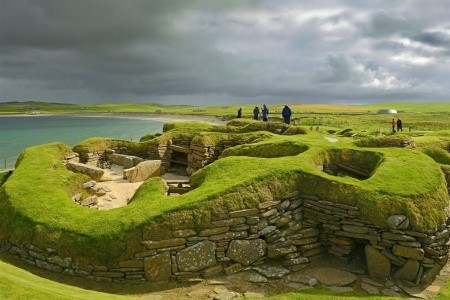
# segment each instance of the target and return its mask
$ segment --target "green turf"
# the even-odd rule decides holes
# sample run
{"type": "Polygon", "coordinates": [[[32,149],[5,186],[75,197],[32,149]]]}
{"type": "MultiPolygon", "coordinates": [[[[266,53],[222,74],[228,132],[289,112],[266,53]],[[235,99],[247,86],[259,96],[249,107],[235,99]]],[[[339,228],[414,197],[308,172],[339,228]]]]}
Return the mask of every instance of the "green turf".
{"type": "Polygon", "coordinates": [[[56,282],[48,279],[42,278],[12,265],[4,262],[0,259],[0,299],[20,299],[49,300],[53,299],[57,300],[62,299],[130,299],[140,299],[136,297],[126,296],[121,296],[88,290],[56,282]]]}

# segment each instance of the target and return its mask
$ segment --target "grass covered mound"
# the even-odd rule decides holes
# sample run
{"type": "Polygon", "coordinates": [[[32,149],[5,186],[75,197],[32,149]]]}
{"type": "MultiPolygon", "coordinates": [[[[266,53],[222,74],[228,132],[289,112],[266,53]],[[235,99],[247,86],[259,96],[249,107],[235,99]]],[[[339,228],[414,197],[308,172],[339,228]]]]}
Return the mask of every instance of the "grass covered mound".
{"type": "MultiPolygon", "coordinates": [[[[326,200],[358,206],[363,217],[378,226],[386,227],[388,217],[395,214],[408,215],[413,229],[423,232],[429,229],[435,229],[444,222],[448,197],[445,179],[439,165],[431,158],[418,150],[391,148],[357,148],[350,139],[344,138],[338,143],[329,143],[317,132],[306,135],[284,136],[261,131],[242,133],[229,133],[209,131],[199,128],[191,130],[184,128],[173,128],[161,136],[138,145],[162,142],[179,135],[189,135],[199,143],[208,144],[227,139],[245,139],[255,143],[231,148],[224,152],[224,157],[193,174],[191,178],[192,191],[178,197],[163,196],[163,186],[159,178],[153,178],[145,182],[139,189],[128,206],[118,209],[101,211],[84,208],[71,200],[71,195],[89,178],[67,171],[62,162],[64,155],[72,151],[69,147],[59,142],[27,148],[18,160],[15,171],[0,188],[0,238],[13,240],[22,243],[30,243],[38,247],[56,249],[60,255],[79,258],[83,262],[106,263],[131,258],[141,245],[142,236],[149,238],[167,234],[173,228],[163,228],[157,233],[145,233],[146,226],[170,218],[169,212],[176,212],[173,225],[183,224],[190,228],[200,229],[208,225],[216,214],[220,215],[224,208],[234,210],[254,207],[259,203],[298,190],[301,194],[318,196],[326,200]],[[324,172],[320,166],[324,168],[330,164],[341,165],[361,170],[366,169],[368,176],[364,180],[343,174],[337,175],[324,172]]],[[[75,147],[87,151],[108,147],[108,140],[95,138],[86,141],[75,147]]]]}

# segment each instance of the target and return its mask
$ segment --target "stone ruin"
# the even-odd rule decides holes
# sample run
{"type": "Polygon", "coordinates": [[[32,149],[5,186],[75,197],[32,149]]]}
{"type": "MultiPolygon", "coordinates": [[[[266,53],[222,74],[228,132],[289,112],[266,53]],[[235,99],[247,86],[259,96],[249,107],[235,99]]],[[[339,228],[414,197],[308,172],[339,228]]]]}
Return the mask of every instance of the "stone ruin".
{"type": "MultiPolygon", "coordinates": [[[[271,195],[269,199],[252,208],[236,210],[224,209],[220,215],[216,215],[200,230],[184,224],[174,225],[167,220],[176,219],[178,212],[170,213],[163,223],[151,225],[144,229],[140,248],[132,258],[109,265],[95,265],[75,263],[75,258],[62,258],[52,251],[30,247],[25,249],[11,243],[7,245],[9,251],[45,269],[102,281],[148,281],[183,280],[200,277],[207,278],[223,273],[228,274],[251,268],[270,278],[278,278],[306,267],[310,262],[321,259],[326,252],[341,260],[348,261],[357,256],[364,256],[365,266],[370,276],[405,280],[414,284],[425,284],[431,282],[447,262],[450,231],[449,219],[438,228],[424,233],[411,230],[409,219],[403,215],[393,215],[388,218],[388,228],[379,227],[362,217],[358,207],[334,202],[319,196],[292,191],[282,196],[271,195]],[[269,272],[263,264],[269,261],[279,264],[275,272],[269,272]],[[171,228],[163,235],[156,235],[162,228],[171,228]]],[[[174,138],[163,144],[149,146],[145,157],[136,156],[118,143],[110,149],[93,153],[80,153],[68,159],[68,169],[81,168],[78,158],[84,166],[94,166],[88,171],[80,170],[97,181],[97,165],[104,166],[111,162],[125,167],[125,177],[136,181],[140,174],[139,166],[143,164],[153,165],[155,171],[150,176],[157,176],[171,171],[189,175],[218,159],[225,149],[246,143],[242,140],[222,141],[215,145],[194,144],[192,140],[174,138]]],[[[338,151],[318,164],[318,168],[334,176],[350,176],[360,180],[368,179],[380,162],[378,157],[374,156],[368,166],[351,163],[358,160],[358,151],[352,151],[346,156],[338,151]]],[[[184,193],[185,182],[174,186],[174,192],[184,193]]],[[[450,176],[447,172],[446,179],[450,183],[450,176]]]]}

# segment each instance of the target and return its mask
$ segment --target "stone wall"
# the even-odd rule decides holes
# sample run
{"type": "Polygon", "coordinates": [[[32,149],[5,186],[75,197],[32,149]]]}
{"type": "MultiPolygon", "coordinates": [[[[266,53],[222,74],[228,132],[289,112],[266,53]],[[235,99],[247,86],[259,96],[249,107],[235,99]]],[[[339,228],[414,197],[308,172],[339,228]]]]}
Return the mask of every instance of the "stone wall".
{"type": "Polygon", "coordinates": [[[77,258],[62,257],[53,249],[38,249],[30,245],[23,245],[10,241],[2,245],[9,251],[19,256],[24,260],[43,269],[100,281],[111,281],[146,280],[150,281],[181,280],[200,277],[206,278],[223,273],[229,274],[249,267],[258,268],[264,271],[264,262],[271,261],[279,263],[282,271],[270,276],[282,276],[290,272],[302,269],[310,262],[320,258],[326,251],[341,259],[347,260],[353,255],[357,245],[363,245],[367,267],[369,274],[376,277],[391,277],[407,280],[417,284],[431,281],[447,261],[448,255],[449,230],[447,225],[442,225],[439,230],[422,233],[409,230],[409,220],[403,216],[392,216],[389,220],[389,228],[381,228],[373,225],[361,218],[357,207],[332,202],[312,196],[294,192],[279,199],[260,203],[257,207],[234,211],[224,211],[218,216],[214,217],[200,229],[195,229],[193,225],[175,225],[167,221],[149,226],[143,230],[141,249],[127,260],[106,265],[98,264],[79,264],[77,258]],[[164,234],[159,234],[162,228],[166,228],[164,234]]]}
{"type": "Polygon", "coordinates": [[[222,141],[215,145],[202,145],[191,142],[189,139],[173,139],[164,144],[150,144],[147,155],[150,160],[161,160],[163,168],[166,171],[170,170],[173,151],[179,151],[176,149],[184,149],[183,152],[187,154],[187,160],[186,171],[189,176],[196,171],[213,162],[219,158],[219,157],[225,149],[246,143],[246,141],[242,140],[222,141]]]}

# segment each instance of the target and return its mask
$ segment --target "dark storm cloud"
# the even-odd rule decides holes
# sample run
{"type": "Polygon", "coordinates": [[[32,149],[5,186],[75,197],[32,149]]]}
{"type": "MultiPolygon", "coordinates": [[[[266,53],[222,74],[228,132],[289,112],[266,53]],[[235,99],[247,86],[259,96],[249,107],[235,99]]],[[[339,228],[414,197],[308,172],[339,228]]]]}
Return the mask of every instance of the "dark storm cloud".
{"type": "Polygon", "coordinates": [[[46,100],[65,102],[158,101],[166,103],[187,103],[196,104],[234,102],[318,102],[428,99],[447,100],[448,88],[444,78],[448,78],[450,28],[447,19],[450,2],[394,1],[361,2],[357,1],[267,1],[161,0],[157,1],[137,0],[78,0],[3,0],[0,5],[0,101],[15,100],[46,100]]]}

